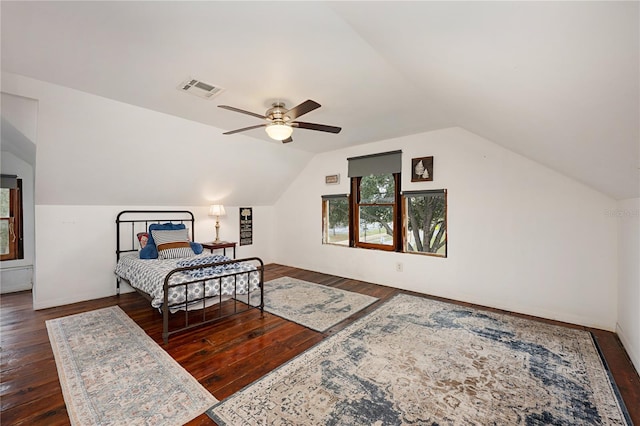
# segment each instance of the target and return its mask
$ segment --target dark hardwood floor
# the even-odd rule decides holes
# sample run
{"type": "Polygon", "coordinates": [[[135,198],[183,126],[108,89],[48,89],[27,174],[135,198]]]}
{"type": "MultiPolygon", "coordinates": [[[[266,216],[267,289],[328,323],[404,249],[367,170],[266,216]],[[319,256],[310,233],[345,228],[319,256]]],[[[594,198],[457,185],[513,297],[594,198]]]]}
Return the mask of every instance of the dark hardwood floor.
{"type": "MultiPolygon", "coordinates": [[[[374,309],[379,305],[401,291],[397,289],[300,269],[271,264],[266,267],[265,280],[288,276],[379,297],[379,301],[324,333],[316,332],[273,315],[255,310],[232,317],[215,324],[172,337],[165,349],[172,356],[220,401],[374,309]]],[[[161,316],[139,295],[132,293],[38,311],[33,311],[31,291],[2,295],[0,310],[0,341],[1,347],[0,424],[5,425],[68,425],[69,422],[45,325],[46,320],[117,304],[161,345],[161,316]]],[[[640,426],[640,379],[615,333],[545,320],[537,320],[591,331],[596,336],[634,423],[640,426]]],[[[204,413],[188,425],[210,425],[214,423],[204,413]]]]}

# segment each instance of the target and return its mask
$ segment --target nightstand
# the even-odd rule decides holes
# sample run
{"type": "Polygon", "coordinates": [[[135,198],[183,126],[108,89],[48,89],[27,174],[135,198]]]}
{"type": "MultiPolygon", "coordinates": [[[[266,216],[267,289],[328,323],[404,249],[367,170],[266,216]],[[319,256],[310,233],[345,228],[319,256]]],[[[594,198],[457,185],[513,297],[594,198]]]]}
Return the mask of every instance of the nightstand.
{"type": "Polygon", "coordinates": [[[220,242],[213,242],[201,243],[204,249],[209,249],[212,254],[214,250],[222,249],[225,256],[226,256],[226,248],[233,248],[233,260],[236,256],[236,248],[237,242],[218,241],[220,242]]]}

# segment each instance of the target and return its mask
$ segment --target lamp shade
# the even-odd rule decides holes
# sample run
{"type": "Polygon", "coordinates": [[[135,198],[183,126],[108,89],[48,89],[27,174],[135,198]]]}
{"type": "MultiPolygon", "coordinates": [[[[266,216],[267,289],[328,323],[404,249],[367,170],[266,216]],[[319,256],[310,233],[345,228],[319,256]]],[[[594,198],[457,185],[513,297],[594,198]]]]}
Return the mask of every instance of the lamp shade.
{"type": "Polygon", "coordinates": [[[265,130],[271,139],[282,141],[290,137],[293,131],[292,127],[288,125],[279,123],[275,123],[267,126],[265,130]]]}
{"type": "Polygon", "coordinates": [[[224,216],[226,213],[223,205],[211,205],[209,211],[209,215],[212,216],[224,216]]]}

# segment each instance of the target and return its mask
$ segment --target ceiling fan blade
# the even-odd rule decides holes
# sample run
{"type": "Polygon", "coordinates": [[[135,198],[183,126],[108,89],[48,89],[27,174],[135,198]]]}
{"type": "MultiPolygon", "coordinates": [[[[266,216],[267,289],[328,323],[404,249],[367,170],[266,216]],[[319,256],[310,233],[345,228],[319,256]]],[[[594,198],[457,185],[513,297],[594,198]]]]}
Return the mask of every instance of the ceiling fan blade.
{"type": "Polygon", "coordinates": [[[281,143],[288,143],[293,142],[293,141],[292,137],[290,137],[281,141],[283,142],[281,143]]]}
{"type": "Polygon", "coordinates": [[[251,112],[237,108],[231,106],[225,105],[218,105],[218,107],[232,111],[233,111],[253,116],[258,118],[265,119],[266,119],[266,116],[259,114],[251,112]]]}
{"type": "Polygon", "coordinates": [[[295,120],[296,118],[301,116],[322,106],[316,102],[312,100],[308,100],[292,108],[285,113],[291,120],[295,120]]]}
{"type": "Polygon", "coordinates": [[[223,133],[224,135],[228,135],[253,129],[267,126],[267,123],[263,123],[265,124],[261,124],[243,128],[230,131],[223,133]]]}
{"type": "Polygon", "coordinates": [[[300,127],[298,128],[313,130],[326,132],[338,134],[342,129],[339,127],[326,125],[314,123],[302,122],[297,121],[290,124],[294,127],[300,127]]]}

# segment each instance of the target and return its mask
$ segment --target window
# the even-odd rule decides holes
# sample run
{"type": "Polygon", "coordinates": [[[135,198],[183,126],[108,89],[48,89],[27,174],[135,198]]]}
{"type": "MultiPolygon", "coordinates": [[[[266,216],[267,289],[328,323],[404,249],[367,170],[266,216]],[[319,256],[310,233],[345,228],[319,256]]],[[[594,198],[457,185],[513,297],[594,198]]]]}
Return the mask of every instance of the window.
{"type": "Polygon", "coordinates": [[[404,192],[403,197],[405,239],[404,252],[419,253],[443,257],[447,257],[447,209],[446,190],[434,190],[430,191],[418,191],[404,192]]]}
{"type": "Polygon", "coordinates": [[[0,260],[11,260],[23,258],[22,241],[22,202],[21,191],[22,181],[15,176],[7,175],[2,175],[1,179],[0,196],[0,260]]]}
{"type": "Polygon", "coordinates": [[[385,250],[395,250],[398,244],[397,230],[398,194],[399,173],[392,174],[378,174],[353,178],[354,207],[354,247],[375,248],[385,250]]]}
{"type": "Polygon", "coordinates": [[[348,175],[351,179],[351,195],[346,194],[322,196],[323,244],[332,244],[443,257],[447,257],[447,193],[446,189],[401,192],[401,150],[379,154],[349,158],[349,166],[348,175]]]}
{"type": "Polygon", "coordinates": [[[399,205],[401,161],[401,151],[388,152],[364,156],[348,158],[348,175],[351,179],[351,236],[351,246],[387,250],[401,250],[399,233],[400,225],[399,205]]]}
{"type": "Polygon", "coordinates": [[[326,195],[322,197],[323,209],[323,243],[349,246],[349,198],[347,194],[340,195],[326,195]]]}

